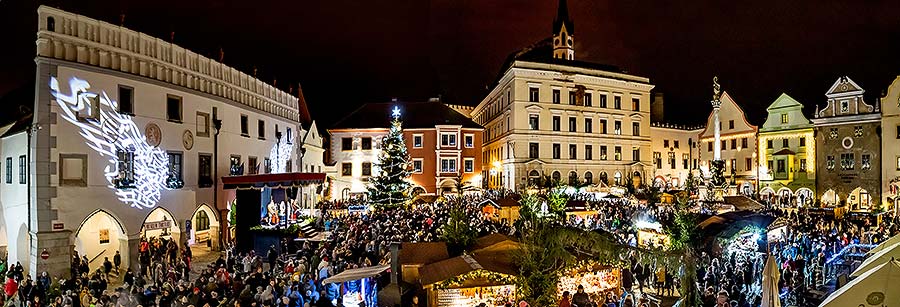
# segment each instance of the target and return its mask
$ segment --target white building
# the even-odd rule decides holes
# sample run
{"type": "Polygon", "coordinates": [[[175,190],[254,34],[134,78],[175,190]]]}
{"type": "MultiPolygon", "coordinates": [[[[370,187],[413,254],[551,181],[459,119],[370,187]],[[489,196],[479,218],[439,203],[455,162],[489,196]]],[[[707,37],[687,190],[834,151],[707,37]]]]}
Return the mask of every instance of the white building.
{"type": "Polygon", "coordinates": [[[671,189],[677,189],[682,188],[689,173],[699,168],[699,153],[696,145],[703,127],[692,127],[662,123],[655,123],[650,127],[651,145],[653,153],[652,162],[655,172],[653,183],[656,187],[671,189]]]}
{"type": "Polygon", "coordinates": [[[563,0],[553,24],[553,36],[512,54],[502,67],[492,90],[471,113],[473,120],[484,127],[484,174],[489,188],[523,189],[543,176],[549,176],[564,183],[572,179],[590,183],[604,181],[611,184],[624,184],[630,176],[638,183],[647,176],[652,175],[650,133],[650,91],[653,87],[647,78],[627,74],[614,67],[575,60],[574,25],[569,19],[566,4],[563,0]]]}
{"type": "Polygon", "coordinates": [[[894,211],[900,210],[900,76],[898,76],[888,88],[886,96],[881,98],[881,102],[882,116],[881,121],[882,133],[881,138],[882,144],[881,148],[882,152],[882,186],[883,204],[885,208],[893,208],[894,211]]]}
{"type": "MultiPolygon", "coordinates": [[[[2,199],[11,261],[21,261],[35,277],[42,270],[58,276],[68,274],[72,250],[89,258],[93,269],[120,250],[124,262],[135,268],[140,237],[167,235],[179,241],[216,247],[227,216],[227,199],[218,179],[243,165],[251,173],[258,164],[260,172],[320,171],[321,163],[321,139],[312,120],[301,118],[298,98],[228,66],[162,40],[115,25],[41,5],[38,11],[36,87],[30,145],[25,131],[2,138],[3,160],[15,160],[23,154],[15,149],[26,148],[27,184],[4,181],[0,193],[2,199]],[[23,190],[27,191],[26,206],[21,206],[23,190]],[[45,261],[40,256],[45,250],[51,256],[45,261]],[[300,151],[302,141],[310,146],[300,151]]],[[[10,170],[4,169],[3,176],[10,176],[10,170]]]]}
{"type": "MultiPolygon", "coordinates": [[[[725,161],[725,177],[733,189],[728,192],[734,194],[752,195],[757,190],[757,169],[756,165],[757,127],[749,123],[743,110],[733,98],[726,92],[722,93],[720,111],[721,159],[725,161]]],[[[714,158],[714,144],[715,137],[714,117],[711,112],[704,130],[700,134],[699,152],[700,162],[700,169],[704,177],[708,179],[711,175],[709,168],[714,158]]]]}

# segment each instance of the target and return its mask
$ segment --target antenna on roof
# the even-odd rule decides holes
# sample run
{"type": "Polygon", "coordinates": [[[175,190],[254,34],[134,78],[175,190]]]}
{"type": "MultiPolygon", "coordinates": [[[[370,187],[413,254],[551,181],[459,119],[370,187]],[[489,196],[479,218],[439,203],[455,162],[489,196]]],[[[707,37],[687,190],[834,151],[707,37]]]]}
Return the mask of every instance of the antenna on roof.
{"type": "Polygon", "coordinates": [[[120,26],[123,27],[124,27],[125,17],[126,15],[123,11],[120,15],[120,26]]]}

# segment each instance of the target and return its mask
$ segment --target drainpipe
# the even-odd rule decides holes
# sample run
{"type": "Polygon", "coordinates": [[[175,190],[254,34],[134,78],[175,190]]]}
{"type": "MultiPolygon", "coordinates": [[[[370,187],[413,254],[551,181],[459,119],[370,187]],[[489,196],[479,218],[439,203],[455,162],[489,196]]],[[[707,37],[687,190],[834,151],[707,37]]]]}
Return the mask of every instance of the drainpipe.
{"type": "MultiPolygon", "coordinates": [[[[214,114],[213,121],[213,126],[215,130],[214,135],[214,142],[213,165],[212,172],[213,170],[214,192],[214,206],[218,211],[218,194],[219,190],[218,181],[218,140],[222,124],[222,120],[218,119],[216,114],[214,114]]],[[[221,244],[223,238],[227,238],[228,230],[230,226],[228,227],[220,227],[220,232],[219,240],[221,244]]],[[[225,220],[226,222],[227,215],[223,217],[221,213],[219,213],[220,225],[226,225],[225,220]]],[[[222,246],[220,243],[220,248],[222,246]]]]}

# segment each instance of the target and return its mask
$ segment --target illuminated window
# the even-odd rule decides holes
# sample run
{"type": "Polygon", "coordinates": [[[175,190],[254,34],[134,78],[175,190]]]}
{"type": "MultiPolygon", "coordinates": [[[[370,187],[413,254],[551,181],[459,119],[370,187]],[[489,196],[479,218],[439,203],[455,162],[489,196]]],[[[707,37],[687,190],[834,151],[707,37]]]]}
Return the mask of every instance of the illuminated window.
{"type": "Polygon", "coordinates": [[[614,155],[615,161],[621,161],[622,159],[622,148],[619,146],[615,146],[614,151],[614,155]]]}
{"type": "Polygon", "coordinates": [[[560,127],[561,125],[559,116],[553,116],[552,119],[552,127],[553,131],[560,131],[561,128],[560,127]]]}
{"type": "Polygon", "coordinates": [[[555,104],[559,104],[560,102],[560,90],[558,89],[553,89],[552,92],[552,103],[555,104]]]}
{"type": "Polygon", "coordinates": [[[529,158],[532,159],[538,159],[539,157],[539,143],[529,143],[529,158]]]}
{"type": "Polygon", "coordinates": [[[416,173],[422,173],[423,171],[423,160],[421,159],[415,159],[411,162],[413,162],[413,172],[416,173]]]}
{"type": "Polygon", "coordinates": [[[360,142],[362,151],[363,150],[371,150],[372,148],[372,138],[370,137],[362,137],[360,142]]]}
{"type": "Polygon", "coordinates": [[[456,134],[447,133],[445,134],[441,134],[441,145],[446,147],[447,146],[456,146],[456,134]]]}
{"type": "Polygon", "coordinates": [[[683,154],[682,157],[683,163],[683,167],[684,169],[688,169],[690,165],[689,164],[689,154],[683,154]]]}
{"type": "Polygon", "coordinates": [[[585,160],[592,160],[592,145],[585,145],[585,160]]]}
{"type": "Polygon", "coordinates": [[[352,176],[352,164],[350,163],[342,163],[342,165],[341,172],[342,176],[352,176]]]}
{"type": "Polygon", "coordinates": [[[249,168],[247,172],[249,173],[247,174],[257,174],[259,169],[258,160],[258,158],[253,156],[249,156],[248,159],[249,168]]]}
{"type": "Polygon", "coordinates": [[[900,170],[900,156],[897,156],[896,161],[896,169],[899,170],[900,170]]]}
{"type": "Polygon", "coordinates": [[[168,153],[169,171],[169,175],[180,180],[183,178],[183,157],[181,153],[170,152],[168,153]]]}
{"type": "Polygon", "coordinates": [[[553,159],[560,159],[561,153],[561,148],[560,144],[553,144],[552,147],[553,155],[553,159]]]}
{"type": "Polygon", "coordinates": [[[469,173],[475,172],[474,171],[474,159],[470,158],[466,158],[464,161],[464,172],[469,173]]]}
{"type": "Polygon", "coordinates": [[[248,116],[242,114],[240,117],[240,121],[241,135],[244,136],[249,136],[249,131],[248,116]]]}
{"type": "Polygon", "coordinates": [[[632,110],[635,111],[640,111],[640,99],[638,98],[632,98],[632,110]]]}
{"type": "Polygon", "coordinates": [[[827,156],[826,159],[826,169],[829,170],[833,170],[835,167],[835,160],[834,156],[827,156]]]}
{"type": "Polygon", "coordinates": [[[614,109],[618,109],[619,110],[622,108],[621,103],[621,96],[614,96],[614,109]]]}
{"type": "Polygon", "coordinates": [[[362,165],[362,176],[371,176],[372,172],[372,163],[370,162],[363,162],[362,165]]]}
{"type": "Polygon", "coordinates": [[[532,130],[539,130],[539,115],[533,114],[531,115],[529,115],[529,128],[532,130]]]}
{"type": "Polygon", "coordinates": [[[416,148],[422,148],[423,146],[423,135],[413,135],[413,147],[416,148]]]}
{"type": "Polygon", "coordinates": [[[530,87],[529,90],[529,102],[539,102],[539,88],[535,87],[530,87]]]}
{"type": "Polygon", "coordinates": [[[266,136],[265,129],[265,121],[263,120],[258,120],[258,139],[265,139],[265,134],[266,136]]]}
{"type": "Polygon", "coordinates": [[[608,153],[607,152],[607,146],[600,146],[600,160],[607,160],[608,153]]]}
{"type": "Polygon", "coordinates": [[[341,145],[342,151],[349,151],[353,149],[353,145],[352,138],[346,137],[342,138],[341,139],[341,145]]]}
{"type": "Polygon", "coordinates": [[[202,188],[207,187],[211,187],[213,183],[212,176],[212,156],[208,154],[198,154],[198,186],[202,188]]]}
{"type": "Polygon", "coordinates": [[[464,136],[464,144],[466,148],[474,148],[474,135],[472,134],[467,134],[465,135],[464,136]]]}
{"type": "Polygon", "coordinates": [[[441,161],[441,172],[444,173],[452,173],[457,171],[457,160],[455,159],[448,159],[442,158],[441,161]]]}
{"type": "Polygon", "coordinates": [[[601,93],[600,95],[599,93],[599,107],[603,108],[607,108],[607,96],[605,93],[601,93]]]}
{"type": "Polygon", "coordinates": [[[781,123],[783,124],[787,124],[788,122],[788,114],[781,114],[781,123]]]}
{"type": "Polygon", "coordinates": [[[840,155],[841,163],[841,168],[844,170],[853,170],[855,167],[855,163],[854,154],[850,153],[843,153],[840,155]]]}
{"type": "Polygon", "coordinates": [[[614,121],[614,134],[617,135],[621,135],[622,133],[622,122],[620,121],[614,121]]]}
{"type": "Polygon", "coordinates": [[[659,152],[654,152],[653,154],[653,158],[655,166],[657,169],[661,169],[662,168],[662,164],[661,153],[659,152]]]}
{"type": "Polygon", "coordinates": [[[807,160],[805,159],[800,159],[799,167],[798,171],[801,172],[806,172],[807,164],[807,160]]]}
{"type": "Polygon", "coordinates": [[[133,88],[128,86],[118,85],[118,112],[123,114],[134,115],[133,102],[133,88]]]}
{"type": "Polygon", "coordinates": [[[855,137],[859,138],[863,136],[863,127],[861,126],[855,126],[854,129],[854,137],[855,137]]]}
{"type": "Polygon", "coordinates": [[[848,113],[849,111],[849,101],[845,100],[843,101],[841,101],[841,112],[844,113],[848,113]]]}
{"type": "Polygon", "coordinates": [[[836,128],[831,128],[829,132],[829,138],[832,139],[836,139],[838,136],[838,129],[836,128]]]}
{"type": "Polygon", "coordinates": [[[19,183],[22,184],[26,184],[27,182],[27,159],[25,155],[20,155],[19,158],[19,183]]]}
{"type": "Polygon", "coordinates": [[[233,175],[243,175],[244,170],[242,165],[241,156],[237,155],[231,155],[230,160],[230,174],[233,175]]]}
{"type": "Polygon", "coordinates": [[[862,154],[861,157],[861,167],[864,171],[865,170],[871,169],[871,158],[869,154],[862,154]]]}
{"type": "Polygon", "coordinates": [[[79,93],[79,101],[85,104],[82,110],[78,110],[76,115],[79,120],[90,120],[99,121],[100,117],[100,100],[98,95],[93,93],[79,93]]]}
{"type": "Polygon", "coordinates": [[[121,182],[120,187],[129,187],[133,185],[134,179],[134,152],[130,151],[118,150],[117,153],[117,167],[118,175],[117,179],[121,182]]]}
{"type": "Polygon", "coordinates": [[[174,122],[182,122],[183,119],[182,114],[182,98],[178,96],[171,95],[167,95],[166,105],[167,107],[167,120],[174,122]]]}
{"type": "Polygon", "coordinates": [[[210,219],[206,212],[203,210],[199,210],[197,213],[196,221],[195,225],[196,229],[196,231],[205,231],[210,229],[210,219]]]}
{"type": "Polygon", "coordinates": [[[268,173],[267,174],[272,172],[272,167],[271,160],[268,158],[264,158],[264,161],[265,173],[268,173]]]}
{"type": "Polygon", "coordinates": [[[671,169],[677,169],[677,161],[674,152],[669,152],[668,155],[668,160],[670,168],[671,169]]]}

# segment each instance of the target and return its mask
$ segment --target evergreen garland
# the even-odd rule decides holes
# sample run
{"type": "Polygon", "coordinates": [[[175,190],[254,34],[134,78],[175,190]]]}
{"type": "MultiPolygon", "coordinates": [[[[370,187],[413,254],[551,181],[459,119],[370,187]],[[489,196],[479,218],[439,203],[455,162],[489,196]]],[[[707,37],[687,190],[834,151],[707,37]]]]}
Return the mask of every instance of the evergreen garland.
{"type": "Polygon", "coordinates": [[[409,194],[410,184],[407,180],[411,173],[409,168],[410,160],[402,133],[402,122],[399,117],[399,112],[395,112],[388,135],[383,138],[379,160],[377,164],[377,175],[372,177],[368,189],[368,195],[370,203],[378,208],[395,208],[407,204],[410,199],[409,194]]]}

